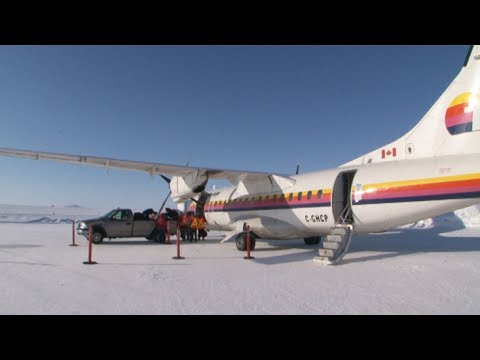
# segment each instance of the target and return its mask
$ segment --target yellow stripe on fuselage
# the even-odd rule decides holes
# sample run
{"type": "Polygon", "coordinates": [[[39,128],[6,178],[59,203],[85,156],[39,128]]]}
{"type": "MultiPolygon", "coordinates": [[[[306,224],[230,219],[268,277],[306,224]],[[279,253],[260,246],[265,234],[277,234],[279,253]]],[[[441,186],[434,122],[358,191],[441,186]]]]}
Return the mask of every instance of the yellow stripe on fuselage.
{"type": "Polygon", "coordinates": [[[475,173],[477,174],[472,174],[452,176],[432,178],[419,179],[415,180],[411,180],[388,182],[378,183],[363,185],[361,189],[366,190],[373,188],[377,189],[378,188],[385,188],[407,186],[415,185],[432,184],[437,183],[457,181],[466,180],[471,180],[480,178],[480,173],[475,173]]]}
{"type": "MultiPolygon", "coordinates": [[[[283,193],[286,202],[290,201],[288,199],[290,193],[297,197],[299,191],[294,191],[296,192],[278,193],[267,193],[254,195],[254,196],[241,197],[234,200],[238,200],[245,201],[250,202],[251,198],[254,197],[257,199],[261,196],[263,202],[266,196],[269,196],[269,201],[273,195],[277,195],[277,202],[279,198],[283,193]]],[[[232,204],[232,199],[230,202],[226,199],[217,199],[207,203],[206,206],[214,206],[216,201],[216,206],[223,205],[227,205],[232,204]],[[226,201],[226,204],[223,203],[226,201]]],[[[322,197],[326,195],[329,196],[331,195],[332,189],[321,189],[322,193],[322,197]]],[[[318,195],[318,190],[312,190],[312,198],[318,195]]],[[[309,190],[305,191],[301,191],[302,194],[302,198],[307,195],[309,190]]]]}

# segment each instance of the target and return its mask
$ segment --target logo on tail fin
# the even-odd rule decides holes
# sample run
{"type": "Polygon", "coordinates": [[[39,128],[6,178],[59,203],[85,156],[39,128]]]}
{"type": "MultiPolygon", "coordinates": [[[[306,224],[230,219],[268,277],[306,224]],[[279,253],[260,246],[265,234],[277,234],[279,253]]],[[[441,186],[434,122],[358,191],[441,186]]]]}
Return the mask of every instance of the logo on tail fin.
{"type": "Polygon", "coordinates": [[[474,123],[474,109],[477,113],[479,111],[478,106],[480,102],[480,95],[469,92],[465,92],[458,96],[450,103],[445,115],[445,122],[447,129],[451,135],[455,135],[472,131],[473,130],[478,130],[474,123]]]}

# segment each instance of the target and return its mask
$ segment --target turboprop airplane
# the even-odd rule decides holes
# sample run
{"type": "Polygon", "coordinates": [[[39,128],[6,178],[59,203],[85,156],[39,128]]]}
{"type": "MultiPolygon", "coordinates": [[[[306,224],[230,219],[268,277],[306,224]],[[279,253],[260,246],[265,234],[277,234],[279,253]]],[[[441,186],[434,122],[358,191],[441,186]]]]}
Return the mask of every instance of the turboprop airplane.
{"type": "Polygon", "coordinates": [[[379,232],[469,206],[480,202],[480,67],[480,45],[470,48],[461,71],[422,119],[409,132],[392,142],[336,168],[308,173],[291,175],[183,166],[34,151],[0,148],[1,155],[140,171],[153,174],[173,176],[168,183],[175,203],[182,203],[192,197],[196,198],[196,211],[205,216],[209,229],[227,232],[226,240],[235,237],[238,250],[246,250],[247,225],[251,235],[251,248],[255,248],[255,239],[289,239],[304,238],[305,244],[318,244],[325,237],[316,259],[324,263],[335,263],[345,255],[353,234],[379,232]],[[227,179],[233,186],[209,192],[205,191],[209,179],[227,179]]]}

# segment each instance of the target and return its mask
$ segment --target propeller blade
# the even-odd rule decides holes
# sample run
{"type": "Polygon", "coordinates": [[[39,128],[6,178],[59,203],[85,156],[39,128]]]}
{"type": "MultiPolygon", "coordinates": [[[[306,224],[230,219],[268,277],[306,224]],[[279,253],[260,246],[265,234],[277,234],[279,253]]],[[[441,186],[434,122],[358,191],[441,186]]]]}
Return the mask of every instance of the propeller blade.
{"type": "Polygon", "coordinates": [[[165,199],[162,204],[158,212],[157,213],[157,218],[160,215],[167,201],[170,196],[172,191],[170,191],[165,199]]]}
{"type": "Polygon", "coordinates": [[[169,184],[170,184],[171,180],[171,179],[163,175],[159,175],[169,184]]]}

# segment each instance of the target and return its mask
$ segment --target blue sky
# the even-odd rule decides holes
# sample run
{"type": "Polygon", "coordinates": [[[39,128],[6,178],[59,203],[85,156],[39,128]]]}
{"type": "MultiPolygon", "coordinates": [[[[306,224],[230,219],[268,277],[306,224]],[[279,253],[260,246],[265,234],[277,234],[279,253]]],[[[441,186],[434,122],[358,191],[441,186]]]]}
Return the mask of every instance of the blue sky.
{"type": "MultiPolygon", "coordinates": [[[[7,147],[183,165],[245,170],[293,173],[298,162],[303,172],[335,167],[398,138],[416,124],[459,72],[468,49],[467,45],[445,46],[350,46],[0,46],[0,147],[7,147]]],[[[162,178],[140,173],[25,159],[0,157],[0,203],[61,206],[75,204],[87,207],[103,207],[158,208],[169,190],[162,178]]]]}

